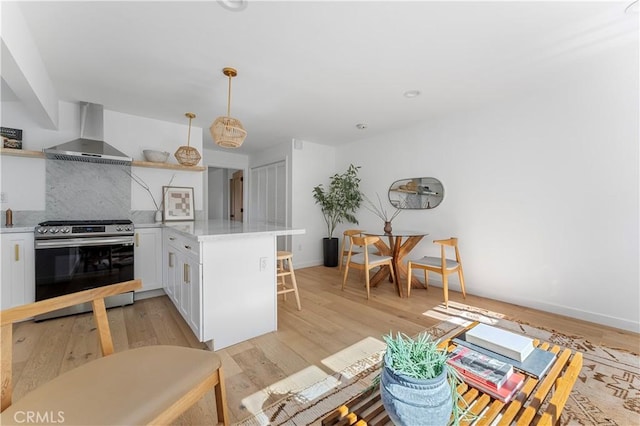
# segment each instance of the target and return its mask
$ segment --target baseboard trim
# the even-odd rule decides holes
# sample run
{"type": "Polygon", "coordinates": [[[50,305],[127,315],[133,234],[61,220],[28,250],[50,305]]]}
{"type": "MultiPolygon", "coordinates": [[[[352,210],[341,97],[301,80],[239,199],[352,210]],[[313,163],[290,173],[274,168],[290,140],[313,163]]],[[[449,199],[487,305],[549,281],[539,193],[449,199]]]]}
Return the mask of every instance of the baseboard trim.
{"type": "Polygon", "coordinates": [[[525,299],[521,298],[507,297],[486,292],[473,293],[481,297],[485,297],[522,306],[586,321],[623,330],[640,333],[640,322],[596,312],[589,311],[570,306],[552,303],[540,300],[525,299]]]}

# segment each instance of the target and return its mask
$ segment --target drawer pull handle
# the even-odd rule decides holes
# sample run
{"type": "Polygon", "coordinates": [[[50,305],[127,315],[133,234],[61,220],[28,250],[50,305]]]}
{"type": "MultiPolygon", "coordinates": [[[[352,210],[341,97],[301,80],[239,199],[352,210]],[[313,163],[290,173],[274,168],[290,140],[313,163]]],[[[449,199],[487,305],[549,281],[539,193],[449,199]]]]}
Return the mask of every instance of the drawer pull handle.
{"type": "Polygon", "coordinates": [[[169,252],[169,267],[174,267],[174,254],[173,252],[169,252]]]}
{"type": "Polygon", "coordinates": [[[136,247],[139,247],[140,246],[139,241],[139,233],[136,233],[135,236],[135,241],[136,247]]]}
{"type": "Polygon", "coordinates": [[[192,247],[188,245],[183,246],[186,248],[184,249],[191,250],[192,247]]]}
{"type": "Polygon", "coordinates": [[[15,244],[14,246],[15,254],[15,260],[16,262],[20,261],[20,246],[19,244],[15,244]]]}
{"type": "Polygon", "coordinates": [[[174,237],[169,237],[169,240],[173,241],[177,238],[174,237]]]}
{"type": "Polygon", "coordinates": [[[189,284],[190,283],[189,276],[190,275],[189,273],[190,265],[185,263],[184,266],[183,271],[184,269],[184,282],[185,284],[189,284]]]}

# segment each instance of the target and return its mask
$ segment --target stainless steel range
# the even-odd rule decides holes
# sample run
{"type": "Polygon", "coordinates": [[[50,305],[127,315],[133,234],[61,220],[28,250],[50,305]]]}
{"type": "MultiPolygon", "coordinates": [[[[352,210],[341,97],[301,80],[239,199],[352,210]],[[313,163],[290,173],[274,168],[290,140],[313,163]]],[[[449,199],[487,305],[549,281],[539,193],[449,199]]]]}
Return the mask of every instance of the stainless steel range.
{"type": "MultiPolygon", "coordinates": [[[[35,229],[35,254],[36,302],[58,296],[134,279],[134,226],[130,220],[89,220],[87,221],[49,221],[40,223],[35,229]]],[[[91,304],[84,304],[35,318],[38,320],[91,311],[91,304]]],[[[107,307],[120,306],[133,303],[134,299],[132,292],[105,299],[107,307]]]]}

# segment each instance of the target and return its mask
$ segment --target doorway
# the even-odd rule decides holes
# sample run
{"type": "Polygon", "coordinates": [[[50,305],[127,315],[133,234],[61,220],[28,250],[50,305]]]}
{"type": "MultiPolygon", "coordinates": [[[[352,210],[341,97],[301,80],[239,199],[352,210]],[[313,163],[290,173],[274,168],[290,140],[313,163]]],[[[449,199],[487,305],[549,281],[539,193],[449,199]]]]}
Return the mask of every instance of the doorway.
{"type": "Polygon", "coordinates": [[[208,195],[207,199],[208,209],[208,219],[213,220],[237,220],[242,221],[244,211],[242,187],[243,185],[243,170],[217,167],[208,167],[208,176],[207,189],[208,195]],[[232,182],[236,174],[237,183],[239,183],[239,191],[235,197],[232,188],[232,182]],[[240,215],[238,220],[230,216],[239,210],[240,215]],[[234,198],[232,203],[232,196],[234,198]]]}
{"type": "Polygon", "coordinates": [[[236,221],[243,222],[243,171],[241,170],[233,172],[232,177],[229,181],[230,186],[229,190],[230,196],[230,220],[236,221]]]}

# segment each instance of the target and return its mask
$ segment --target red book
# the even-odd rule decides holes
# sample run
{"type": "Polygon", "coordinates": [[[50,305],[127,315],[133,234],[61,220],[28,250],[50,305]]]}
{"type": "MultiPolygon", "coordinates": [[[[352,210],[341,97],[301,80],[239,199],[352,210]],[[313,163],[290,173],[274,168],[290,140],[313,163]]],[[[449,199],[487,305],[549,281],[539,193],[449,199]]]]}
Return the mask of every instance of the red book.
{"type": "Polygon", "coordinates": [[[490,396],[505,403],[509,402],[518,392],[522,387],[525,380],[525,376],[518,372],[514,372],[503,385],[499,390],[490,388],[474,379],[474,376],[470,376],[460,371],[462,377],[465,382],[490,396]]]}
{"type": "Polygon", "coordinates": [[[504,384],[513,373],[513,366],[509,364],[460,345],[449,355],[447,362],[463,374],[473,377],[475,381],[477,381],[492,389],[497,390],[504,384]]]}

